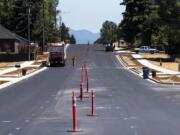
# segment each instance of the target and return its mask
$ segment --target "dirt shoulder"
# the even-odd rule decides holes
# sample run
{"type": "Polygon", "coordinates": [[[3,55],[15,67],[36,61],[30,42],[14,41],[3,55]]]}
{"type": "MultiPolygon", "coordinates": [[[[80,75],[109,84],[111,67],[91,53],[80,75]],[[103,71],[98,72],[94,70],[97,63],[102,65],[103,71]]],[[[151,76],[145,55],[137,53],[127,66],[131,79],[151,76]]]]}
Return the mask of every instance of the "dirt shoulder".
{"type": "Polygon", "coordinates": [[[0,62],[0,72],[1,70],[5,70],[5,69],[13,67],[17,64],[22,64],[24,62],[22,61],[18,62],[0,62]]]}
{"type": "Polygon", "coordinates": [[[158,53],[154,54],[140,54],[151,63],[158,66],[171,70],[176,71],[180,71],[178,70],[179,68],[179,63],[176,62],[172,59],[166,54],[163,54],[158,53]]]}
{"type": "Polygon", "coordinates": [[[20,79],[20,78],[31,74],[37,71],[42,69],[43,68],[42,65],[42,61],[46,61],[48,57],[48,54],[43,54],[45,55],[38,55],[35,61],[33,62],[23,62],[25,61],[17,62],[1,62],[0,65],[0,70],[1,74],[0,75],[0,86],[4,84],[9,83],[16,80],[20,79]],[[16,64],[20,65],[24,65],[19,68],[15,68],[15,65],[18,65],[16,64]],[[25,63],[30,63],[26,65],[25,63]]]}
{"type": "MultiPolygon", "coordinates": [[[[179,63],[175,62],[166,54],[139,54],[141,55],[151,63],[154,65],[159,66],[163,68],[175,71],[178,71],[179,65],[179,63]]],[[[138,62],[138,60],[132,57],[132,53],[129,53],[125,54],[121,54],[118,56],[123,64],[125,66],[132,71],[136,73],[141,76],[143,76],[143,71],[142,69],[144,65],[138,62]]],[[[151,72],[155,70],[149,69],[149,79],[151,79],[159,83],[170,84],[180,84],[180,76],[178,75],[172,75],[164,73],[158,71],[154,71],[156,72],[156,76],[153,76],[151,72]]]]}

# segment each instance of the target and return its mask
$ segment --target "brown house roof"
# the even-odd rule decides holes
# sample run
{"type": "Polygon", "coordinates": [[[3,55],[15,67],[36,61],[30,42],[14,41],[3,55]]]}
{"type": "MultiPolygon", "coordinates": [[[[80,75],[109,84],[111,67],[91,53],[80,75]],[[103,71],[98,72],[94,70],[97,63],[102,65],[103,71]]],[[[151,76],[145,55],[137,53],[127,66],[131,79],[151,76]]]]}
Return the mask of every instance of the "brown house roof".
{"type": "Polygon", "coordinates": [[[0,39],[13,39],[18,40],[15,35],[15,34],[10,31],[4,27],[0,24],[0,39]]]}
{"type": "Polygon", "coordinates": [[[21,42],[28,43],[28,40],[12,32],[4,27],[0,24],[0,39],[12,39],[13,41],[13,39],[18,41],[21,42]]]}

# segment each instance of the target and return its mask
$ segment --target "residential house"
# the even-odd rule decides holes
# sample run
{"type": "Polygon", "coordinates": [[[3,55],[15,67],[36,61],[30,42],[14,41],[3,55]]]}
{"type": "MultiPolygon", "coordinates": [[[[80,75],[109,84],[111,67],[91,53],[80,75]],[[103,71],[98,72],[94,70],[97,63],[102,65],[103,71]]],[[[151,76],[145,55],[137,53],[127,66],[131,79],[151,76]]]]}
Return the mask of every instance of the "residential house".
{"type": "Polygon", "coordinates": [[[4,27],[0,24],[0,52],[11,52],[18,53],[18,45],[28,45],[28,40],[27,40],[20,36],[14,33],[13,33],[9,30],[4,27]]]}

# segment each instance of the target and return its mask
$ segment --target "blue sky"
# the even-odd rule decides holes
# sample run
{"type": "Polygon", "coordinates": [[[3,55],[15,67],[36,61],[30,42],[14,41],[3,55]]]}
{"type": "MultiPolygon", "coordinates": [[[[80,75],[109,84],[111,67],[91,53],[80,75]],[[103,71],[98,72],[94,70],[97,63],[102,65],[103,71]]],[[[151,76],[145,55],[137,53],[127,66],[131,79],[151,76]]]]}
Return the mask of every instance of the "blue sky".
{"type": "Polygon", "coordinates": [[[119,5],[122,1],[123,0],[60,0],[59,4],[59,8],[62,12],[62,19],[65,24],[69,27],[76,30],[86,29],[91,31],[95,33],[99,31],[101,27],[103,22],[107,20],[110,20],[115,22],[118,23],[122,20],[122,15],[120,14],[124,11],[124,7],[119,5]]]}

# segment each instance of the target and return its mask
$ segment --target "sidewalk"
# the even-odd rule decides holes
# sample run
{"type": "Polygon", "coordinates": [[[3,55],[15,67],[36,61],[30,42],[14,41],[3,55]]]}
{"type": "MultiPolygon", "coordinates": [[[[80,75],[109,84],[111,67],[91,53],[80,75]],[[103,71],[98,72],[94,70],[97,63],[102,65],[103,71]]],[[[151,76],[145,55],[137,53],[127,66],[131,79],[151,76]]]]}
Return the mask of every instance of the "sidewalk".
{"type": "MultiPolygon", "coordinates": [[[[8,68],[1,71],[0,70],[0,75],[1,75],[5,74],[9,72],[16,71],[18,69],[15,67],[11,67],[13,68],[8,68]]],[[[33,65],[34,61],[27,61],[19,65],[21,66],[20,69],[27,67],[29,67],[32,63],[33,65]]]]}
{"type": "Polygon", "coordinates": [[[7,87],[20,81],[24,79],[28,78],[45,70],[48,67],[40,68],[41,65],[40,64],[38,65],[34,65],[32,64],[36,61],[27,61],[19,65],[22,67],[18,68],[14,67],[2,70],[1,72],[0,70],[0,89],[7,87]],[[22,74],[19,70],[19,69],[23,69],[24,68],[30,68],[33,70],[29,73],[27,73],[24,77],[22,74]],[[13,74],[10,74],[11,73],[13,74]]]}
{"type": "Polygon", "coordinates": [[[117,47],[116,49],[115,47],[115,53],[117,58],[120,63],[130,71],[140,76],[141,77],[143,77],[143,72],[142,68],[144,67],[148,67],[150,72],[149,73],[149,79],[153,81],[154,82],[164,84],[176,84],[180,85],[180,72],[164,68],[165,67],[158,66],[153,64],[146,59],[141,55],[140,54],[136,54],[129,50],[124,50],[117,47]],[[153,76],[152,71],[156,71],[156,74],[154,75],[153,76]]]}
{"type": "MultiPolygon", "coordinates": [[[[14,64],[14,67],[8,68],[0,71],[0,89],[4,88],[18,82],[22,80],[30,77],[43,71],[47,69],[47,67],[41,67],[41,62],[45,60],[43,59],[36,60],[38,59],[34,60],[36,61],[25,61],[24,63],[20,64],[20,68],[16,68],[14,64]],[[24,69],[24,67],[27,71],[25,76],[22,75],[22,73],[21,69],[24,69]]],[[[67,50],[67,48],[68,48],[70,44],[66,44],[65,46],[65,50],[67,50]]]]}
{"type": "Polygon", "coordinates": [[[132,54],[132,57],[136,59],[138,62],[147,67],[156,71],[161,72],[165,74],[174,75],[180,75],[180,72],[173,71],[168,69],[162,68],[162,67],[151,64],[148,60],[144,59],[141,55],[137,54],[132,54]]]}

